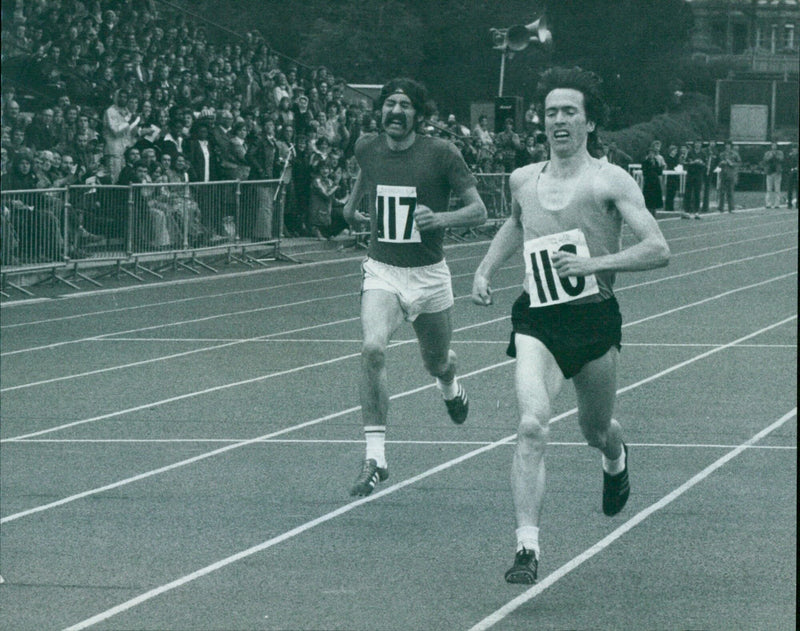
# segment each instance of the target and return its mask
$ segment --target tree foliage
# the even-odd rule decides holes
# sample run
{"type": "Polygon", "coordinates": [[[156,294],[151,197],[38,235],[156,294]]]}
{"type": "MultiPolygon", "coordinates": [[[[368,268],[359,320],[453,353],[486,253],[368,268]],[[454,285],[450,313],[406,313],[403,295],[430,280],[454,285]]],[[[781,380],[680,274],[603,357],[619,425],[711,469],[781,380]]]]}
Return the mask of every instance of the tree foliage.
{"type": "Polygon", "coordinates": [[[553,49],[547,52],[536,44],[516,53],[506,64],[504,94],[533,98],[538,76],[550,64],[577,65],[596,71],[603,78],[617,127],[664,111],[672,91],[692,23],[691,13],[685,0],[453,0],[239,0],[230,3],[216,0],[184,0],[184,5],[241,33],[256,27],[278,51],[313,66],[323,65],[353,83],[381,83],[398,74],[414,76],[427,84],[441,111],[467,115],[470,102],[492,100],[498,93],[501,53],[492,48],[488,29],[528,24],[546,11],[553,35],[553,49]]]}

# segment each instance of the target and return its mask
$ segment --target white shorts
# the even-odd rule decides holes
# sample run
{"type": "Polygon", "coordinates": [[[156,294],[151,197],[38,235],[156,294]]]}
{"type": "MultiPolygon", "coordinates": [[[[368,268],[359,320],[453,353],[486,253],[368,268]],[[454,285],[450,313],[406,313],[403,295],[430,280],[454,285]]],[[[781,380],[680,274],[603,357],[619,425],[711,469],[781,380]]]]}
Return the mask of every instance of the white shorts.
{"type": "Polygon", "coordinates": [[[413,322],[420,313],[437,313],[452,307],[454,303],[450,271],[445,261],[426,266],[416,267],[399,267],[386,264],[367,257],[362,264],[362,294],[369,290],[383,290],[397,296],[406,321],[413,322]]]}

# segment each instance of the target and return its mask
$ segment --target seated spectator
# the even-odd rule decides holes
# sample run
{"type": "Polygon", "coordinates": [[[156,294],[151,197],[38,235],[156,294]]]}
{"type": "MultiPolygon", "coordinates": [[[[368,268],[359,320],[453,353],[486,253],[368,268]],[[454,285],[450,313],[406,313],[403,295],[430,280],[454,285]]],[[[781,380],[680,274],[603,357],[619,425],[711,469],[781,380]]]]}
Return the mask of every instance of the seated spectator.
{"type": "Polygon", "coordinates": [[[75,158],[78,165],[78,170],[82,172],[84,178],[94,174],[100,165],[102,154],[97,148],[95,143],[90,142],[89,136],[88,132],[81,132],[76,136],[74,146],[67,149],[75,158]]]}
{"type": "Polygon", "coordinates": [[[27,128],[25,134],[25,143],[29,148],[40,151],[54,147],[57,143],[58,139],[52,125],[53,121],[53,110],[50,108],[45,108],[35,115],[33,121],[27,128]]]}
{"type": "Polygon", "coordinates": [[[117,184],[126,186],[135,181],[136,177],[135,167],[141,158],[140,150],[135,146],[130,146],[125,151],[124,158],[125,162],[118,177],[117,184]]]}
{"type": "Polygon", "coordinates": [[[546,147],[542,144],[537,143],[536,136],[534,135],[530,135],[526,137],[524,150],[521,152],[519,164],[521,166],[538,162],[542,162],[548,160],[548,155],[546,147]]]}
{"type": "MultiPolygon", "coordinates": [[[[27,195],[14,198],[7,198],[6,205],[15,236],[18,241],[17,251],[19,262],[26,263],[52,262],[63,256],[63,238],[60,220],[53,210],[52,198],[42,195],[27,195]]],[[[0,182],[4,191],[31,191],[39,187],[38,179],[33,170],[34,158],[30,150],[18,151],[10,173],[0,182]]]]}

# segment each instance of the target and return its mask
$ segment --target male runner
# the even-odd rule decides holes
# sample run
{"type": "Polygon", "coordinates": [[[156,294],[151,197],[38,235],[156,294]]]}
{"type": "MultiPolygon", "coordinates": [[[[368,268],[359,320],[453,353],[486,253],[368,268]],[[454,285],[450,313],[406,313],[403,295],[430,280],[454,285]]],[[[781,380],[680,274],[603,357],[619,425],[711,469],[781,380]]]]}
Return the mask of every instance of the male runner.
{"type": "Polygon", "coordinates": [[[389,396],[387,387],[386,350],[392,335],[404,319],[411,322],[419,342],[423,363],[442,393],[451,419],[458,424],[465,422],[468,411],[468,397],[456,378],[456,355],[450,348],[453,299],[450,273],[444,258],[443,241],[446,228],[477,226],[485,221],[486,209],[477,192],[476,181],[456,147],[447,140],[416,134],[427,113],[427,94],[424,86],[410,79],[399,78],[388,82],[379,95],[383,133],[362,136],[354,148],[360,170],[351,197],[342,212],[348,223],[370,221],[371,233],[368,255],[363,264],[361,318],[363,334],[360,391],[366,448],[366,456],[360,474],[351,489],[351,495],[365,496],[371,493],[377,483],[389,477],[384,447],[389,396]],[[369,218],[355,210],[365,193],[370,203],[369,218]],[[460,199],[461,207],[447,211],[451,193],[460,199]]]}
{"type": "Polygon", "coordinates": [[[604,482],[602,508],[605,515],[614,515],[624,507],[629,495],[627,453],[619,423],[612,418],[616,392],[616,367],[621,338],[621,315],[612,289],[616,272],[653,269],[668,264],[669,249],[634,180],[621,167],[590,157],[586,141],[596,141],[596,127],[602,120],[604,108],[595,74],[578,69],[554,68],[543,74],[538,96],[544,99],[545,129],[551,149],[551,160],[525,166],[511,173],[512,215],[496,234],[474,277],[472,297],[477,304],[491,305],[490,278],[506,259],[522,247],[526,270],[524,291],[512,308],[512,333],[508,354],[516,359],[516,387],[520,420],[511,476],[517,526],[517,545],[514,565],[504,574],[508,583],[535,583],[539,557],[539,523],[545,484],[545,457],[552,403],[566,379],[572,379],[577,393],[579,426],[589,445],[601,450],[604,482]],[[621,249],[620,232],[623,221],[630,227],[637,244],[621,249]]]}

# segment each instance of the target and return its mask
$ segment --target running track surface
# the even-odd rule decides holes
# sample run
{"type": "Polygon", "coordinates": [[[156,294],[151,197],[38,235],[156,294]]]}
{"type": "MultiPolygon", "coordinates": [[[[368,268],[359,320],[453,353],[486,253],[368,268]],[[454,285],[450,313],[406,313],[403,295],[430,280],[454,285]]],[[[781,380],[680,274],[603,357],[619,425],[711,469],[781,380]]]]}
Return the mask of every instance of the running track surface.
{"type": "Polygon", "coordinates": [[[76,294],[58,299],[7,304],[2,307],[2,403],[0,561],[0,627],[10,631],[64,629],[186,630],[325,629],[360,630],[579,629],[795,629],[797,448],[796,443],[797,212],[754,210],[695,221],[661,220],[673,253],[669,268],[618,276],[617,293],[625,320],[616,413],[629,444],[633,495],[623,513],[609,519],[600,512],[600,455],[581,443],[570,384],[556,402],[549,451],[539,584],[528,589],[503,583],[515,542],[509,478],[516,420],[512,362],[505,355],[510,305],[519,293],[523,260],[517,255],[494,279],[495,306],[483,309],[469,302],[472,274],[487,248],[485,241],[447,247],[456,295],[454,347],[472,408],[466,425],[454,427],[421,364],[410,326],[401,327],[388,354],[391,401],[387,452],[392,476],[369,497],[355,501],[346,494],[364,456],[356,389],[359,366],[359,256],[251,273],[76,294]]]}

